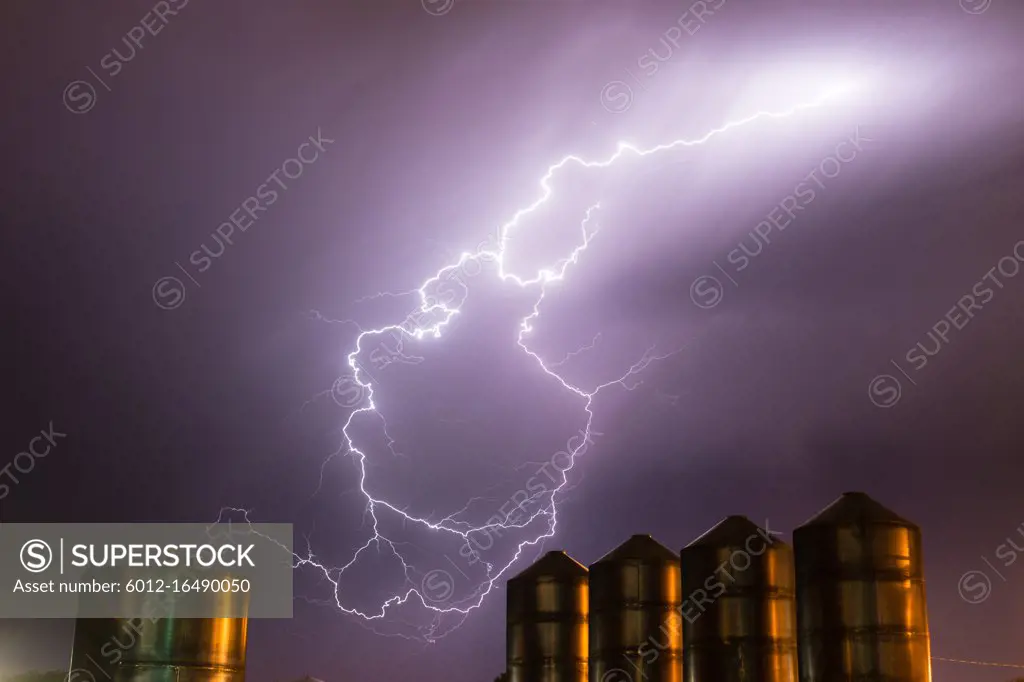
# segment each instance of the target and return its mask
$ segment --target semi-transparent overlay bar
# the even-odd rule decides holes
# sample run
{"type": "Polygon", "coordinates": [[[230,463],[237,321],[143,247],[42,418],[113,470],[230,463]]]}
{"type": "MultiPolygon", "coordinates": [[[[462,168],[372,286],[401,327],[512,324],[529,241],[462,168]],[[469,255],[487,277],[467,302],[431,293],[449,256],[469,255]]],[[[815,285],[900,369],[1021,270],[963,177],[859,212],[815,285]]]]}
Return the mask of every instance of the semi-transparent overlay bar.
{"type": "Polygon", "coordinates": [[[212,524],[1,524],[0,534],[0,618],[291,618],[293,614],[293,528],[292,524],[212,524]]]}

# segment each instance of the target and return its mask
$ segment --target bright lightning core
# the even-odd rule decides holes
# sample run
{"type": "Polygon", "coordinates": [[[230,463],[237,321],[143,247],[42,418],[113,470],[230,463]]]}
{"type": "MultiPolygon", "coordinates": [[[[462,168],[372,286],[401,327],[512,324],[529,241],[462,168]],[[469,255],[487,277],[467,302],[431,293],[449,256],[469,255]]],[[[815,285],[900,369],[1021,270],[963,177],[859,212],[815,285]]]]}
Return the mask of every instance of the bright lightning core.
{"type": "Polygon", "coordinates": [[[554,197],[552,182],[556,174],[570,166],[598,169],[610,167],[624,157],[646,157],[704,144],[732,129],[764,121],[791,117],[839,98],[849,98],[860,86],[854,81],[844,81],[823,90],[813,98],[779,111],[762,111],[726,123],[695,139],[679,139],[645,148],[619,142],[615,152],[603,160],[588,160],[569,155],[548,168],[540,180],[540,196],[532,203],[518,210],[500,229],[498,242],[475,252],[467,252],[426,279],[418,289],[404,293],[419,297],[419,306],[403,320],[376,329],[362,330],[346,358],[352,381],[366,395],[363,401],[349,416],[342,429],[343,441],[336,455],[350,454],[358,464],[359,489],[366,502],[366,515],[373,532],[342,566],[326,566],[310,551],[304,556],[295,555],[294,567],[314,568],[333,586],[333,602],[338,610],[371,621],[383,618],[392,609],[411,602],[435,617],[434,624],[418,634],[430,642],[438,637],[436,616],[450,613],[460,620],[477,608],[523,554],[557,533],[558,497],[567,484],[567,473],[591,437],[594,401],[601,392],[612,387],[628,388],[627,382],[656,361],[672,354],[654,355],[652,349],[618,375],[589,386],[574,385],[557,371],[559,362],[549,362],[529,347],[529,335],[539,320],[549,284],[566,280],[572,267],[582,259],[596,232],[595,217],[601,205],[591,205],[580,218],[578,240],[574,248],[552,263],[534,263],[527,272],[512,272],[506,262],[510,235],[523,227],[524,220],[554,197]],[[436,521],[407,512],[400,502],[382,498],[367,477],[367,455],[353,439],[350,430],[355,420],[368,416],[383,421],[376,400],[377,388],[356,360],[378,336],[391,335],[403,339],[440,338],[459,310],[465,294],[442,301],[435,295],[439,284],[470,261],[496,264],[496,273],[501,282],[531,292],[533,304],[528,315],[521,320],[517,336],[511,340],[535,365],[555,390],[566,392],[578,399],[583,437],[571,451],[569,465],[552,489],[538,493],[537,510],[524,519],[510,520],[510,515],[475,526],[457,519],[466,508],[436,521]],[[383,535],[379,523],[384,516],[469,544],[470,534],[529,528],[536,531],[519,544],[510,562],[495,564],[483,562],[487,574],[470,597],[455,604],[438,604],[423,594],[423,583],[413,579],[421,575],[403,556],[399,543],[383,535]],[[391,554],[405,573],[405,584],[373,610],[362,610],[348,604],[339,585],[342,576],[367,554],[383,552],[391,554]]]}

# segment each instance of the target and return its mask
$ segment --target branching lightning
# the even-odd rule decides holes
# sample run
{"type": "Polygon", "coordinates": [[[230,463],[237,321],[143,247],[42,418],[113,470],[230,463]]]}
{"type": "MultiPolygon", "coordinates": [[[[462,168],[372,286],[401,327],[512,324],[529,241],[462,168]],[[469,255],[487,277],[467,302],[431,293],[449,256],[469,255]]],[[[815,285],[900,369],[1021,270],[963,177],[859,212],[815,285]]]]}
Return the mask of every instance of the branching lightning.
{"type": "MultiPolygon", "coordinates": [[[[456,262],[444,266],[414,290],[398,294],[382,293],[369,297],[418,295],[420,304],[405,321],[375,329],[360,329],[353,348],[346,357],[352,380],[364,394],[362,404],[351,412],[342,429],[343,443],[327,460],[346,453],[359,463],[359,488],[366,501],[366,514],[373,534],[343,566],[329,567],[319,562],[308,546],[305,555],[294,554],[294,567],[310,567],[320,572],[334,587],[334,605],[341,611],[371,621],[383,618],[388,611],[411,600],[434,614],[461,614],[462,618],[479,606],[526,549],[554,536],[557,528],[557,498],[567,484],[567,474],[591,433],[594,400],[604,390],[615,385],[628,389],[627,380],[633,380],[653,362],[675,354],[653,355],[653,347],[617,377],[588,389],[574,384],[555,371],[565,360],[548,363],[526,343],[540,314],[550,284],[563,281],[569,268],[577,263],[598,232],[593,219],[601,204],[590,205],[580,225],[580,240],[573,250],[555,263],[529,274],[510,272],[505,261],[510,236],[530,216],[554,196],[552,182],[557,172],[567,167],[606,168],[628,156],[641,157],[701,145],[730,130],[765,119],[782,119],[816,107],[847,92],[849,88],[832,88],[811,100],[782,111],[763,111],[727,123],[695,139],[680,139],[644,149],[621,142],[614,153],[602,161],[588,161],[570,154],[548,168],[540,180],[541,194],[537,200],[516,212],[500,229],[497,247],[462,253],[456,262]],[[585,417],[584,438],[570,452],[570,467],[561,472],[561,481],[551,490],[544,491],[539,509],[523,521],[510,522],[507,514],[504,520],[476,526],[458,519],[470,505],[437,521],[412,515],[395,503],[375,496],[367,476],[367,454],[356,445],[349,431],[355,419],[366,414],[385,422],[375,403],[375,385],[357,361],[369,339],[387,334],[409,339],[440,338],[451,320],[461,312],[459,304],[438,301],[432,291],[441,281],[470,261],[495,264],[500,281],[537,293],[531,311],[521,321],[515,343],[553,383],[580,400],[585,417]],[[412,577],[414,570],[400,552],[396,542],[384,536],[379,527],[379,515],[392,514],[404,524],[409,523],[468,542],[471,533],[525,528],[538,519],[545,519],[544,531],[519,543],[512,559],[503,565],[484,564],[487,576],[471,596],[454,605],[440,605],[426,598],[412,577]],[[339,584],[342,575],[370,549],[391,552],[404,569],[407,585],[371,612],[347,606],[341,598],[339,584]]],[[[432,627],[426,638],[430,642],[438,636],[432,627]]]]}

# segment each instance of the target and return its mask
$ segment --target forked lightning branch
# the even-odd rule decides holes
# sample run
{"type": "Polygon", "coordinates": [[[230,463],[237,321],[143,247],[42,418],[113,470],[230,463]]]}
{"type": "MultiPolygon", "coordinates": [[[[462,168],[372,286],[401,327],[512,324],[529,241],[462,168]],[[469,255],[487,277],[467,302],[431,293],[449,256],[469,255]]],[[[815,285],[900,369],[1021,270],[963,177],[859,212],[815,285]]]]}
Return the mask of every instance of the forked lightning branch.
{"type": "MultiPolygon", "coordinates": [[[[305,556],[293,553],[293,567],[312,567],[332,588],[335,608],[366,620],[382,619],[390,609],[414,601],[433,614],[454,613],[465,615],[477,608],[524,552],[556,534],[558,510],[557,499],[568,486],[567,470],[571,469],[583,445],[592,436],[593,406],[599,392],[614,386],[626,387],[626,380],[637,376],[653,362],[674,355],[651,356],[652,348],[617,378],[586,388],[576,385],[556,371],[557,363],[548,363],[527,342],[541,316],[541,307],[549,292],[548,285],[564,281],[568,267],[578,263],[593,237],[591,217],[600,204],[589,206],[580,226],[582,239],[558,261],[537,263],[520,274],[511,271],[506,262],[512,234],[555,195],[554,178],[563,168],[605,169],[628,157],[640,158],[699,146],[728,131],[763,120],[784,119],[846,97],[860,88],[860,82],[842,80],[811,98],[779,111],[761,110],[747,117],[731,120],[697,138],[674,140],[644,148],[620,141],[614,153],[602,160],[589,160],[570,154],[549,167],[540,180],[541,196],[519,210],[500,227],[498,245],[464,253],[426,279],[418,289],[399,293],[389,292],[377,295],[417,295],[421,304],[405,320],[373,329],[362,329],[347,355],[348,374],[338,379],[352,382],[363,399],[353,409],[342,427],[343,443],[326,461],[340,454],[351,453],[359,469],[359,491],[365,499],[365,514],[372,528],[372,536],[354,551],[345,565],[337,566],[321,563],[310,548],[305,556]],[[351,428],[360,415],[372,414],[383,421],[383,414],[378,411],[378,387],[357,361],[371,338],[389,334],[407,339],[441,338],[450,321],[463,312],[458,301],[438,301],[433,289],[470,263],[495,262],[498,280],[535,292],[534,304],[528,315],[520,320],[519,330],[512,340],[554,384],[579,399],[585,419],[583,442],[569,453],[567,465],[552,486],[539,485],[536,497],[529,497],[539,507],[510,521],[511,513],[476,526],[456,519],[461,511],[438,521],[408,513],[406,504],[376,496],[368,474],[368,453],[355,444],[351,428]],[[399,550],[401,544],[383,534],[382,515],[397,516],[404,528],[408,522],[449,537],[478,558],[470,544],[475,536],[529,528],[533,531],[517,542],[512,557],[495,563],[482,562],[487,574],[466,599],[439,604],[408,582],[413,566],[399,550]],[[368,609],[347,605],[341,595],[341,576],[364,557],[386,551],[396,559],[407,580],[378,606],[368,609]],[[426,319],[410,327],[408,319],[426,319]]],[[[428,641],[434,639],[435,625],[428,626],[428,641]]]]}

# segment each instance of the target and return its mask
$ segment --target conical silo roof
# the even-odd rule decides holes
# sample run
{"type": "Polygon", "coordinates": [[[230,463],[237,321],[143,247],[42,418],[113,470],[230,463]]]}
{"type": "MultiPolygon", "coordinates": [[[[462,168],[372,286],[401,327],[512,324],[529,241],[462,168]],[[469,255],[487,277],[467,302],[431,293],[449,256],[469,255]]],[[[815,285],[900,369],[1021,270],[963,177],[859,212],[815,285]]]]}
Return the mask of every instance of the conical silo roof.
{"type": "Polygon", "coordinates": [[[633,536],[598,560],[592,565],[623,561],[667,561],[678,562],[679,558],[677,554],[655,540],[648,534],[638,534],[633,536]]]}
{"type": "Polygon", "coordinates": [[[515,576],[511,578],[509,582],[527,579],[535,579],[540,577],[559,578],[564,578],[568,579],[587,576],[588,572],[587,567],[578,562],[563,551],[549,551],[533,564],[515,576]]]}
{"type": "Polygon", "coordinates": [[[820,512],[805,523],[800,528],[811,526],[827,526],[838,527],[883,524],[889,524],[916,528],[916,525],[901,517],[862,492],[846,492],[820,512]]]}
{"type": "Polygon", "coordinates": [[[745,516],[735,515],[727,517],[686,546],[684,549],[699,547],[721,547],[742,546],[752,535],[759,534],[763,535],[764,531],[745,516]]]}

